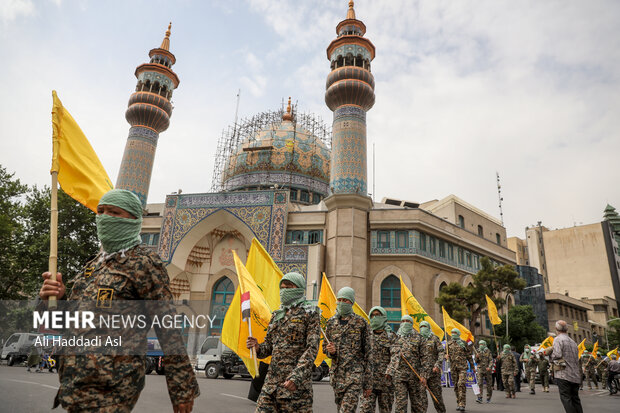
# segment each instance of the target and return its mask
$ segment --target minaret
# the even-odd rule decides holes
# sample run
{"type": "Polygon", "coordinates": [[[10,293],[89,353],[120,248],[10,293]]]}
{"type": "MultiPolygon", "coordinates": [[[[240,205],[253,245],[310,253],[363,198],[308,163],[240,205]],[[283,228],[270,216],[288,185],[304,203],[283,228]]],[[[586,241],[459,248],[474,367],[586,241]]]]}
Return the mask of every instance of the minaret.
{"type": "Polygon", "coordinates": [[[370,308],[371,300],[367,297],[368,257],[368,217],[373,202],[367,195],[366,113],[374,104],[374,78],[370,71],[370,62],[375,58],[375,47],[369,40],[363,37],[366,30],[364,23],[356,19],[353,1],[349,1],[349,7],[346,18],[336,26],[337,38],[331,42],[327,49],[327,56],[331,64],[331,71],[327,78],[325,100],[328,107],[334,112],[332,132],[332,146],[330,184],[331,194],[324,202],[328,210],[326,234],[326,272],[336,290],[344,286],[352,286],[356,291],[356,299],[363,307],[370,308]]]}
{"type": "Polygon", "coordinates": [[[177,62],[175,57],[169,50],[170,46],[171,22],[160,47],[150,50],[149,55],[151,59],[149,63],[142,64],[136,68],[135,75],[138,80],[135,92],[130,97],[126,114],[126,119],[131,126],[117,180],[116,187],[131,190],[140,198],[142,205],[146,206],[151,176],[159,134],[168,128],[172,111],[172,105],[170,101],[173,90],[179,86],[179,78],[170,68],[177,62]]]}

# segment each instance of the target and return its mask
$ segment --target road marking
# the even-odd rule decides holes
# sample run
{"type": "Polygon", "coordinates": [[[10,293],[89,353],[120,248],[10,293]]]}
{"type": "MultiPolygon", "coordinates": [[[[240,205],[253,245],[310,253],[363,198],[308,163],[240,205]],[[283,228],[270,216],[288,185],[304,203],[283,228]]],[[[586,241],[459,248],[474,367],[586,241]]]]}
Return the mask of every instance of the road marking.
{"type": "Polygon", "coordinates": [[[55,390],[58,390],[58,387],[44,384],[39,383],[35,382],[27,381],[12,379],[2,379],[5,380],[19,383],[28,384],[32,384],[37,385],[55,390]]]}
{"type": "Polygon", "coordinates": [[[242,397],[234,395],[223,393],[220,394],[222,395],[235,398],[247,401],[251,401],[250,400],[244,397],[242,397]]]}

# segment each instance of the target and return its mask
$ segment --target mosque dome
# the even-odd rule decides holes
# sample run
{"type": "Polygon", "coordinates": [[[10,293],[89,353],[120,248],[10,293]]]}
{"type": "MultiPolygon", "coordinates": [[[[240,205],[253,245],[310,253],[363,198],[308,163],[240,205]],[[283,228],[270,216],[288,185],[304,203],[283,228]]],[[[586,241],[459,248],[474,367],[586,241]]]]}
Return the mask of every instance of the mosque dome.
{"type": "Polygon", "coordinates": [[[307,203],[317,203],[329,194],[330,150],[321,138],[304,128],[303,122],[295,122],[289,105],[280,122],[275,122],[261,129],[243,141],[232,153],[227,161],[222,174],[222,187],[224,191],[253,190],[275,188],[291,188],[291,200],[307,203]]]}

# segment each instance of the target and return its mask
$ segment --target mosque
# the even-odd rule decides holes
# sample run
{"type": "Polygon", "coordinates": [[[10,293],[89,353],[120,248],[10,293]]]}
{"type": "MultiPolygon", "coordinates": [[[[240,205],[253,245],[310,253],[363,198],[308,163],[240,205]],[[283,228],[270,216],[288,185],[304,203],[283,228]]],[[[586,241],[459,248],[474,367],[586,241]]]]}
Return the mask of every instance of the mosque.
{"type": "Polygon", "coordinates": [[[160,47],[149,51],[150,62],[136,67],[137,86],[129,101],[126,117],[131,126],[116,186],[134,191],[141,200],[146,210],[142,233],[143,241],[156,249],[167,266],[175,299],[210,300],[211,314],[218,316],[209,334],[216,335],[221,332],[221,322],[238,283],[233,262],[232,250],[245,262],[252,238],[259,240],[283,272],[298,271],[307,277],[307,298],[317,298],[323,271],[335,290],[347,285],[355,288],[357,301],[365,310],[380,304],[388,310],[389,322],[400,320],[400,277],[433,319],[440,320],[440,308],[433,300],[442,288],[452,281],[467,285],[480,267],[480,258],[486,256],[500,264],[515,264],[515,253],[507,248],[506,230],[500,221],[454,195],[421,203],[387,198],[375,203],[367,194],[367,175],[366,120],[375,100],[371,63],[375,56],[375,47],[365,35],[366,25],[355,16],[354,3],[350,0],[346,18],[336,25],[337,37],[326,47],[330,70],[327,76],[325,102],[333,113],[331,132],[316,125],[311,116],[300,116],[290,102],[286,108],[266,115],[236,136],[214,180],[215,192],[167,195],[163,203],[146,204],[158,137],[169,125],[172,108],[170,99],[180,80],[172,69],[176,58],[170,51],[170,26],[160,47]]]}

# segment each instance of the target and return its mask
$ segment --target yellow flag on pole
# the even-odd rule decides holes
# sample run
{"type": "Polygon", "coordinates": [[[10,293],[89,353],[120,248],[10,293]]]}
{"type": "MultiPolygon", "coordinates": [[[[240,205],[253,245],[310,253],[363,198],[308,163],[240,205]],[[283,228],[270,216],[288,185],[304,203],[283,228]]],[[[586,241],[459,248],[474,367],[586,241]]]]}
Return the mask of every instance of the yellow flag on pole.
{"type": "Polygon", "coordinates": [[[581,343],[578,346],[578,357],[581,358],[582,354],[586,349],[585,344],[586,339],[583,339],[581,343]]]}
{"type": "Polygon", "coordinates": [[[498,312],[496,306],[492,300],[489,296],[485,294],[486,299],[488,308],[488,314],[490,322],[495,325],[501,324],[501,320],[498,314],[498,312]]]}
{"type": "Polygon", "coordinates": [[[52,121],[53,127],[53,147],[51,172],[57,172],[59,184],[63,191],[77,201],[96,212],[98,202],[103,195],[114,187],[98,157],[82,131],[74,119],[62,104],[55,91],[52,91],[53,99],[52,121]]]}
{"type": "Polygon", "coordinates": [[[444,333],[440,326],[430,317],[412,294],[411,292],[404,283],[401,276],[400,280],[401,302],[401,314],[411,316],[413,320],[413,327],[419,332],[419,323],[423,321],[429,322],[432,332],[441,339],[443,339],[444,333]]]}
{"type": "Polygon", "coordinates": [[[611,355],[616,355],[617,359],[618,357],[618,347],[615,348],[615,349],[608,352],[607,355],[609,357],[613,356],[611,355]]]}
{"type": "Polygon", "coordinates": [[[592,356],[595,360],[597,358],[598,346],[598,340],[594,345],[592,351],[592,356]]]}
{"type": "MultiPolygon", "coordinates": [[[[248,259],[245,267],[262,291],[271,312],[280,307],[279,287],[279,283],[283,275],[271,257],[257,240],[253,239],[248,255],[248,259]]],[[[238,287],[235,292],[234,296],[225,316],[222,328],[221,341],[241,358],[250,373],[254,376],[254,362],[250,357],[246,357],[241,354],[249,354],[244,341],[241,349],[239,349],[240,342],[239,338],[242,330],[247,331],[247,325],[242,320],[240,307],[241,303],[240,296],[240,287],[238,287]]],[[[269,363],[271,359],[270,357],[260,361],[269,363]]]]}
{"type": "Polygon", "coordinates": [[[551,347],[553,345],[554,339],[553,337],[549,336],[542,342],[540,347],[544,349],[551,347]]]}
{"type": "Polygon", "coordinates": [[[474,342],[474,336],[466,327],[459,323],[455,320],[451,318],[443,306],[442,307],[444,326],[447,335],[453,328],[457,328],[461,333],[460,338],[466,342],[474,342]]]}

